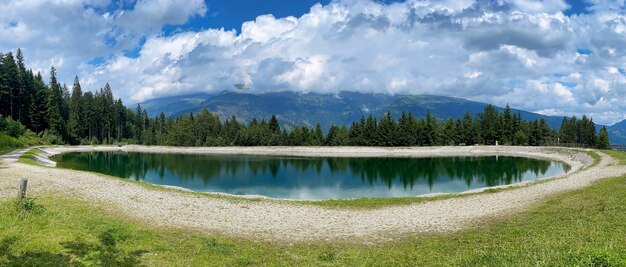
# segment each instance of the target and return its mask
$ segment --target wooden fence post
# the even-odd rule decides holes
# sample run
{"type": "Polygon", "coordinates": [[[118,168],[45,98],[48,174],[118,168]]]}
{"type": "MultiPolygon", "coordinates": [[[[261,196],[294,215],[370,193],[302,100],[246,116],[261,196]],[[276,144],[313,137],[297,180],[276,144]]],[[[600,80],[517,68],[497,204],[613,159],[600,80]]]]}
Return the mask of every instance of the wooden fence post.
{"type": "Polygon", "coordinates": [[[20,185],[18,193],[18,200],[22,200],[26,195],[27,186],[28,182],[28,179],[21,179],[20,184],[20,185]]]}

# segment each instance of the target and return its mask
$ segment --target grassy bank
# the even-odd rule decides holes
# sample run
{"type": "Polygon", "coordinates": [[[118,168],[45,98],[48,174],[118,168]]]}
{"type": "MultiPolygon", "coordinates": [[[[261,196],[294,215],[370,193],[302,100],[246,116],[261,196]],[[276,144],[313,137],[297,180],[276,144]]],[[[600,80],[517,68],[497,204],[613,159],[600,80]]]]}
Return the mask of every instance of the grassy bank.
{"type": "Polygon", "coordinates": [[[471,230],[458,233],[408,237],[403,240],[374,245],[317,243],[309,244],[268,243],[211,236],[189,231],[154,228],[124,219],[122,215],[110,212],[102,206],[96,206],[78,200],[43,197],[18,205],[12,200],[0,201],[0,265],[19,266],[39,265],[54,266],[79,265],[163,265],[168,266],[183,265],[379,265],[457,265],[514,266],[546,265],[563,266],[626,266],[626,176],[599,182],[589,187],[552,197],[532,209],[502,219],[481,223],[471,230]]]}
{"type": "Polygon", "coordinates": [[[0,155],[3,155],[8,153],[16,149],[17,148],[9,147],[0,147],[0,155]]]}
{"type": "Polygon", "coordinates": [[[27,164],[35,165],[44,167],[43,166],[37,163],[35,159],[40,153],[41,152],[37,149],[30,149],[20,156],[19,161],[19,162],[27,164]]]}
{"type": "Polygon", "coordinates": [[[603,153],[607,154],[616,159],[619,160],[619,164],[622,165],[626,165],[626,152],[619,151],[615,150],[602,150],[603,153]]]}
{"type": "Polygon", "coordinates": [[[0,133],[0,155],[6,154],[14,150],[19,148],[24,147],[24,144],[17,138],[10,136],[7,135],[3,133],[0,133]]]}
{"type": "Polygon", "coordinates": [[[0,132],[0,155],[5,154],[17,149],[32,146],[42,145],[45,144],[35,133],[29,132],[27,134],[17,137],[10,136],[0,132]]]}

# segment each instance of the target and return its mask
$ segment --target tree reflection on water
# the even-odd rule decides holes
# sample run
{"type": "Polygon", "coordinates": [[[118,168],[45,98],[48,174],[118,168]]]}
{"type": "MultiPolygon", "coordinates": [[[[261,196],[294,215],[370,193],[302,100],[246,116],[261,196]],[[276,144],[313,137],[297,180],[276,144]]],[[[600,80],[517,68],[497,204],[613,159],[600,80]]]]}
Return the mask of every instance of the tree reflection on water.
{"type": "Polygon", "coordinates": [[[505,185],[522,181],[525,176],[543,177],[551,166],[563,167],[563,172],[570,170],[568,165],[548,161],[524,158],[501,156],[465,157],[397,158],[337,158],[217,155],[166,154],[109,152],[79,152],[57,155],[54,159],[60,167],[92,171],[119,177],[140,180],[145,180],[149,173],[154,173],[161,179],[173,176],[183,185],[191,181],[198,181],[206,185],[217,179],[225,183],[249,183],[263,181],[269,184],[285,186],[295,186],[301,183],[310,184],[334,184],[338,179],[346,183],[358,182],[365,185],[385,184],[390,188],[394,186],[401,186],[405,188],[413,188],[419,181],[425,181],[431,189],[437,182],[455,180],[462,181],[469,187],[474,184],[489,186],[505,185]]]}

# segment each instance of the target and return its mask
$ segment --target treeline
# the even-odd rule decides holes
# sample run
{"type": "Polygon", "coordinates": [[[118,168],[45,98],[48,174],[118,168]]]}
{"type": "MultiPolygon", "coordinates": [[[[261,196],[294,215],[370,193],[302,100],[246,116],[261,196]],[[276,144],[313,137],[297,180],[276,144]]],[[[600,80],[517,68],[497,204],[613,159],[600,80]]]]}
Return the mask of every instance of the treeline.
{"type": "Polygon", "coordinates": [[[132,112],[125,108],[120,99],[114,101],[111,87],[107,84],[95,93],[89,92],[83,93],[77,77],[76,77],[70,93],[68,86],[57,81],[55,68],[51,67],[49,84],[45,83],[40,72],[35,74],[31,69],[26,69],[22,52],[18,49],[16,56],[11,53],[4,55],[0,53],[0,114],[20,123],[33,132],[38,133],[45,142],[54,144],[107,143],[126,138],[134,138],[134,133],[128,130],[125,119],[127,113],[133,116],[132,112]]]}
{"type": "Polygon", "coordinates": [[[423,118],[417,118],[410,113],[404,113],[396,120],[388,111],[380,120],[370,115],[348,126],[331,126],[325,135],[319,123],[314,127],[298,126],[282,130],[276,117],[272,116],[269,121],[254,119],[247,124],[239,122],[233,117],[222,123],[217,115],[211,113],[205,109],[199,113],[180,116],[176,118],[165,118],[162,114],[158,118],[150,119],[145,117],[146,112],[139,107],[135,115],[145,122],[140,130],[143,134],[136,140],[143,144],[152,145],[195,146],[388,146],[428,146],[473,145],[477,144],[492,145],[496,144],[525,146],[556,145],[560,143],[575,143],[586,146],[606,148],[610,146],[605,127],[601,129],[600,134],[596,136],[594,122],[584,116],[582,120],[574,118],[564,120],[564,128],[560,131],[551,130],[544,119],[528,121],[522,119],[519,113],[513,114],[508,105],[501,114],[495,107],[489,105],[475,117],[468,112],[460,119],[437,120],[430,112],[423,118]],[[567,139],[572,131],[576,139],[567,139]],[[569,124],[576,125],[570,130],[569,124]],[[561,138],[562,134],[568,137],[561,138]]]}
{"type": "Polygon", "coordinates": [[[508,106],[501,112],[491,105],[475,116],[468,112],[463,118],[439,120],[429,113],[423,118],[416,118],[412,113],[404,113],[396,119],[388,112],[380,119],[370,115],[348,125],[332,125],[326,134],[318,123],[315,127],[295,126],[288,129],[282,128],[274,115],[268,121],[254,119],[248,123],[240,122],[234,117],[222,121],[218,116],[205,110],[198,113],[166,118],[162,112],[158,117],[149,118],[146,110],[139,105],[133,110],[126,108],[121,99],[114,99],[111,87],[108,83],[94,93],[89,91],[83,92],[77,76],[71,89],[57,81],[55,68],[51,67],[49,84],[44,83],[41,73],[35,74],[25,67],[22,52],[18,49],[17,56],[0,54],[0,113],[35,133],[47,143],[56,144],[97,144],[130,143],[150,145],[191,146],[322,146],[415,146],[495,144],[512,145],[555,145],[559,143],[575,143],[593,147],[608,148],[610,144],[604,126],[596,136],[594,121],[584,116],[581,120],[564,118],[560,132],[552,130],[543,119],[531,121],[523,120],[519,113],[512,113],[508,106]]]}

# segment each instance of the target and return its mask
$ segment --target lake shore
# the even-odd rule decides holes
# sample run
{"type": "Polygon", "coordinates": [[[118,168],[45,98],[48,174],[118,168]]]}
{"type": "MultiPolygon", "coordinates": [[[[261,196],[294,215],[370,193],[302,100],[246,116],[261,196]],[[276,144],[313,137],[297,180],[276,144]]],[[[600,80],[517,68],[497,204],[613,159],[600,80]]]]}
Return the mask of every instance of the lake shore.
{"type": "Polygon", "coordinates": [[[478,221],[503,215],[523,209],[550,195],[583,187],[597,180],[626,174],[626,167],[616,165],[610,156],[602,154],[599,164],[592,165],[593,159],[583,151],[558,148],[526,147],[482,147],[371,148],[361,147],[311,147],[193,148],[126,146],[121,147],[105,146],[81,146],[43,148],[43,159],[50,155],[73,151],[112,151],[116,150],[157,153],[197,153],[269,155],[370,157],[379,156],[408,157],[503,155],[529,157],[562,161],[573,167],[567,174],[539,183],[533,183],[510,190],[396,206],[383,207],[369,210],[353,210],[337,208],[326,208],[294,202],[222,198],[175,190],[160,190],[100,174],[44,167],[22,164],[10,159],[4,161],[0,173],[0,198],[13,197],[20,178],[29,178],[29,192],[34,195],[50,195],[66,197],[76,197],[99,203],[111,204],[111,210],[116,210],[133,219],[158,226],[193,229],[208,233],[214,233],[240,237],[267,240],[362,240],[367,241],[388,240],[416,233],[449,232],[467,228],[478,221]]]}

